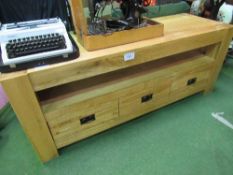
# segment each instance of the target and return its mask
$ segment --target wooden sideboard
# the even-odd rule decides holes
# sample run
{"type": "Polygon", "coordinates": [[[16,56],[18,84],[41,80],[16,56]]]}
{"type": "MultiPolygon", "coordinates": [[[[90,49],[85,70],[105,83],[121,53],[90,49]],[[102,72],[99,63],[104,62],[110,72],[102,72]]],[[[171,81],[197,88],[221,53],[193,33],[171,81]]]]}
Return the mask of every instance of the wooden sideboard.
{"type": "Polygon", "coordinates": [[[186,14],[157,18],[156,20],[164,24],[164,36],[156,38],[110,48],[89,52],[84,49],[80,46],[81,55],[78,59],[66,62],[26,70],[7,74],[1,74],[0,81],[19,120],[25,132],[33,145],[41,160],[45,162],[57,156],[60,148],[135,118],[166,105],[198,92],[207,92],[211,91],[217,78],[233,35],[233,28],[232,26],[186,14]]]}

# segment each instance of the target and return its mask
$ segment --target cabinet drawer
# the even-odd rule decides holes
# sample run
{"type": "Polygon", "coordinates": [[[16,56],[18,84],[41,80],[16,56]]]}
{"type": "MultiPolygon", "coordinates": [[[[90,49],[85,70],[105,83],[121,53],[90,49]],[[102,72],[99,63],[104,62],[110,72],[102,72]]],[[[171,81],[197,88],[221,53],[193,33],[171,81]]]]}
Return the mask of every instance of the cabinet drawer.
{"type": "MultiPolygon", "coordinates": [[[[82,131],[82,132],[99,124],[118,117],[118,99],[114,98],[110,95],[106,95],[92,99],[91,99],[78,103],[71,105],[49,113],[45,114],[45,116],[56,144],[59,147],[63,146],[68,141],[64,140],[67,138],[69,140],[69,144],[76,141],[79,140],[79,136],[77,133],[82,131]],[[78,137],[72,137],[73,140],[70,140],[69,136],[74,134],[78,137]]],[[[83,133],[82,136],[83,138],[83,133]]]]}
{"type": "Polygon", "coordinates": [[[183,72],[179,73],[174,77],[171,88],[171,96],[179,96],[181,97],[193,94],[200,91],[204,89],[208,82],[210,71],[209,69],[204,69],[206,70],[201,70],[190,72],[183,72]]]}
{"type": "Polygon", "coordinates": [[[168,96],[170,91],[171,79],[168,77],[164,77],[163,79],[153,80],[138,84],[132,87],[130,87],[120,92],[119,109],[120,117],[124,117],[129,118],[135,117],[151,111],[163,104],[168,100],[168,96]]]}

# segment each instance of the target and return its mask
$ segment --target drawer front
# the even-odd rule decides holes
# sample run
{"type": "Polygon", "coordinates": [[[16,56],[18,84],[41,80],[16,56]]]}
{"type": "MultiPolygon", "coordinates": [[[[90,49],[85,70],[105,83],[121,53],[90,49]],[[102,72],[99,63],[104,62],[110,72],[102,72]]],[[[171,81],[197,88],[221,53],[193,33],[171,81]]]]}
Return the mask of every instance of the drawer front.
{"type": "Polygon", "coordinates": [[[139,84],[136,85],[132,87],[130,87],[120,92],[119,107],[119,109],[120,117],[129,118],[133,118],[143,114],[151,111],[165,103],[168,99],[169,94],[170,90],[171,80],[169,77],[164,77],[166,78],[155,80],[153,80],[139,84]]]}
{"type": "MultiPolygon", "coordinates": [[[[88,129],[105,122],[118,117],[118,99],[114,98],[110,95],[106,95],[92,99],[91,99],[65,107],[61,109],[45,114],[45,116],[56,144],[58,148],[66,145],[63,144],[68,142],[65,139],[70,137],[71,135],[75,134],[78,136],[72,138],[73,140],[68,139],[70,144],[80,139],[77,133],[82,131],[83,132],[88,129]]],[[[96,133],[99,131],[95,131],[96,133]]]]}
{"type": "Polygon", "coordinates": [[[201,84],[206,84],[209,77],[209,70],[203,70],[201,71],[193,72],[189,73],[185,72],[177,74],[174,79],[172,84],[171,89],[172,93],[174,91],[178,92],[179,91],[183,91],[188,89],[192,89],[201,84]]]}
{"type": "Polygon", "coordinates": [[[200,91],[204,90],[208,82],[208,81],[210,74],[210,70],[208,69],[204,69],[206,70],[199,70],[191,72],[183,71],[185,72],[178,73],[174,78],[171,87],[171,97],[176,99],[177,101],[179,98],[183,98],[186,96],[191,95],[200,91]]]}

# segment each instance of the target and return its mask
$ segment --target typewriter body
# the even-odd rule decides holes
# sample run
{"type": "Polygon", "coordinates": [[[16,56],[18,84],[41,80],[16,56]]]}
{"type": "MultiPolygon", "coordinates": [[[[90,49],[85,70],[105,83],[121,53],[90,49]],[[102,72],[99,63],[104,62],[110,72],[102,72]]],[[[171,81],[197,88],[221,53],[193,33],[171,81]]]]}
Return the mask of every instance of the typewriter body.
{"type": "Polygon", "coordinates": [[[2,61],[3,65],[9,65],[10,67],[14,67],[18,64],[29,62],[34,60],[47,59],[58,56],[67,57],[69,53],[73,53],[73,46],[70,40],[65,27],[62,21],[58,18],[51,18],[49,19],[35,20],[31,21],[14,23],[4,24],[1,26],[0,37],[1,49],[1,53],[2,61]]]}

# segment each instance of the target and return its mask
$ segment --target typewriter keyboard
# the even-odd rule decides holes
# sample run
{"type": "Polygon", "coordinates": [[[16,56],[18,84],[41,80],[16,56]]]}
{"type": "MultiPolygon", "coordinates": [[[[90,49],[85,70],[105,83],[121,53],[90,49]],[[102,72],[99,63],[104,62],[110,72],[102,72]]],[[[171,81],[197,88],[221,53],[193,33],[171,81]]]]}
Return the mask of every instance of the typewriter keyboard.
{"type": "Polygon", "coordinates": [[[61,49],[65,49],[66,47],[65,39],[64,36],[57,33],[51,33],[53,34],[48,34],[33,36],[15,39],[8,42],[6,46],[6,50],[8,55],[8,58],[11,59],[18,57],[23,56],[40,53],[50,51],[61,49]]]}

